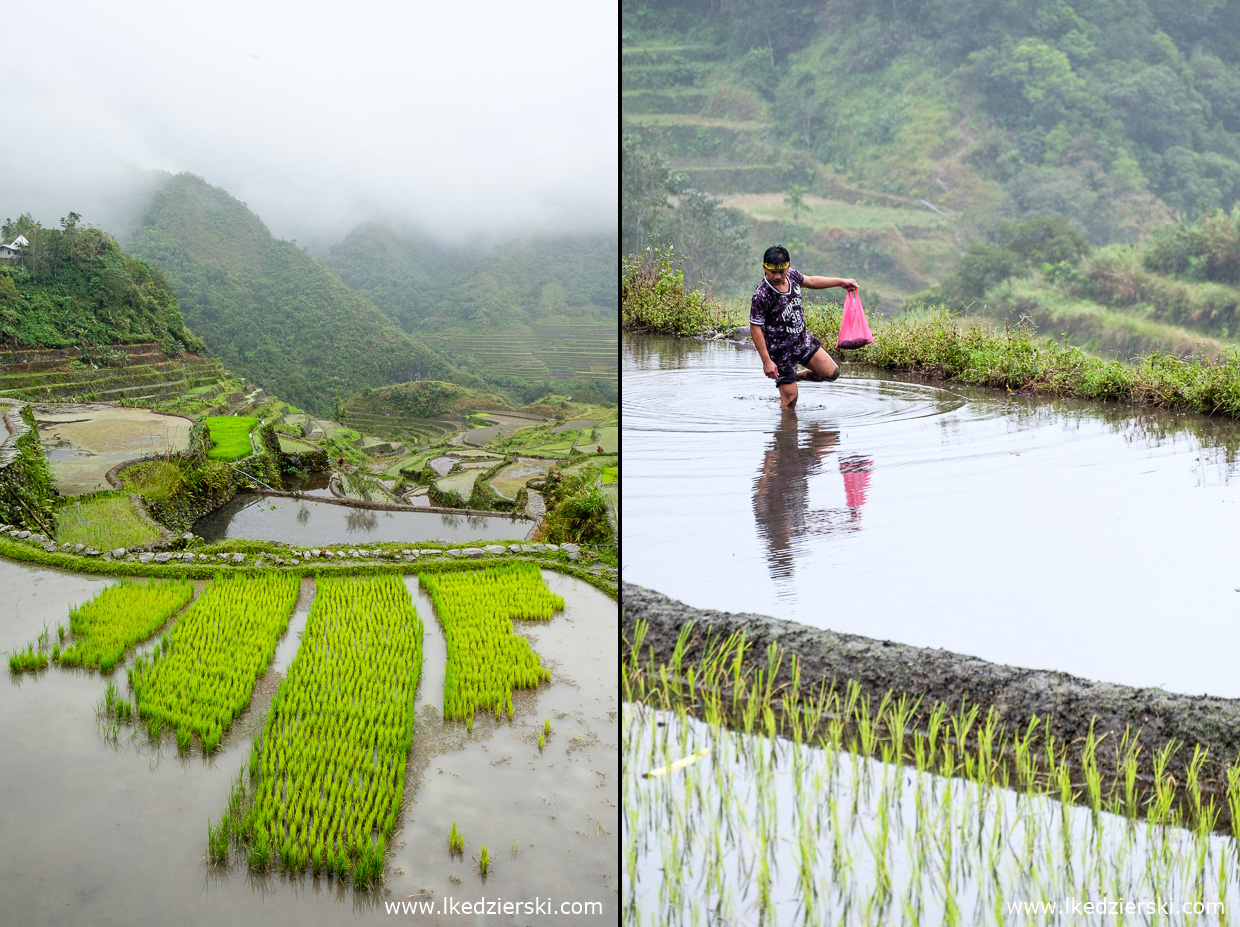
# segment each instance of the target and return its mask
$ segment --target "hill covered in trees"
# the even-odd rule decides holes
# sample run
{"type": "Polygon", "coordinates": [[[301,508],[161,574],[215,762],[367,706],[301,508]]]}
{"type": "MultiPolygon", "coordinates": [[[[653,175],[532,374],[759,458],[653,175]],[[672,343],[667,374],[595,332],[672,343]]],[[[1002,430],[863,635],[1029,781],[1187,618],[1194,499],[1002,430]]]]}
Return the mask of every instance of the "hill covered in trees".
{"type": "Polygon", "coordinates": [[[1191,222],[1240,202],[1240,48],[1232,39],[1240,25],[1240,9],[1228,3],[1139,0],[1123,4],[957,0],[875,4],[841,0],[778,10],[743,0],[623,0],[623,106],[625,125],[623,236],[625,253],[666,237],[724,293],[742,294],[762,246],[778,240],[793,248],[798,264],[819,272],[856,275],[891,304],[945,281],[972,246],[999,246],[1000,226],[1060,217],[1094,247],[1144,241],[1156,229],[1176,220],[1191,222]]]}
{"type": "Polygon", "coordinates": [[[431,345],[519,404],[551,392],[572,394],[583,401],[616,401],[618,374],[616,354],[618,253],[615,233],[572,236],[528,235],[488,249],[446,245],[374,222],[359,226],[330,250],[327,262],[347,285],[368,297],[401,328],[431,345]]]}
{"type": "Polygon", "coordinates": [[[369,299],[345,286],[334,272],[292,242],[276,239],[248,208],[225,191],[189,174],[178,174],[155,195],[130,239],[131,251],[160,269],[177,295],[188,326],[201,335],[210,351],[231,369],[297,405],[324,415],[331,411],[335,399],[343,400],[362,390],[420,378],[455,379],[462,376],[450,362],[393,323],[369,299]]]}
{"type": "Polygon", "coordinates": [[[27,241],[16,259],[0,261],[0,337],[6,345],[80,349],[82,360],[106,363],[119,355],[112,346],[157,342],[168,356],[205,350],[202,340],[187,328],[174,293],[159,270],[125,252],[109,234],[80,224],[80,216],[71,212],[58,229],[45,228],[28,216],[6,220],[0,233],[6,243],[23,235],[27,241]]]}

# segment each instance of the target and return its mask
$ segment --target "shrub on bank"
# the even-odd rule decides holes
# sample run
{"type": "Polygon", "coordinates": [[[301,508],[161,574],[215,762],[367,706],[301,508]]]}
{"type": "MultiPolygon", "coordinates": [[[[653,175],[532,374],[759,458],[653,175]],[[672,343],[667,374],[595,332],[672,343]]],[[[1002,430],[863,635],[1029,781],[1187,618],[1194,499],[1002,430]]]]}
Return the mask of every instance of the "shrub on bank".
{"type": "Polygon", "coordinates": [[[734,313],[711,296],[686,288],[678,257],[670,246],[666,248],[648,247],[638,254],[625,257],[622,270],[622,322],[626,329],[643,332],[682,335],[694,335],[719,326],[734,313]]]}
{"type": "MultiPolygon", "coordinates": [[[[987,387],[1100,400],[1128,401],[1207,414],[1240,417],[1240,351],[1229,351],[1216,361],[1200,355],[1184,357],[1154,351],[1129,362],[1101,359],[1080,348],[1037,336],[1026,326],[998,328],[993,322],[940,307],[932,307],[891,319],[876,315],[869,320],[875,343],[847,355],[875,366],[987,387]]],[[[658,334],[699,335],[744,324],[743,307],[726,308],[703,294],[683,291],[683,280],[666,282],[662,288],[650,282],[671,265],[649,253],[626,259],[622,289],[622,321],[627,330],[658,334]]],[[[806,307],[807,326],[830,350],[837,341],[840,315],[837,306],[820,304],[806,307]]]]}

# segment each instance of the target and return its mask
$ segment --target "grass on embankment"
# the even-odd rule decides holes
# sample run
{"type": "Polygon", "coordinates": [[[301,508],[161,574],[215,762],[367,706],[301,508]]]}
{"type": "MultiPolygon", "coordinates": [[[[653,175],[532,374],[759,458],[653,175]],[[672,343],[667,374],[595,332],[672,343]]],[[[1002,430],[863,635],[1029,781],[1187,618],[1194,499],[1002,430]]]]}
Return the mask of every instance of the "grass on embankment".
{"type": "Polygon", "coordinates": [[[139,547],[153,543],[160,538],[160,530],[140,516],[131,500],[125,495],[97,494],[72,500],[60,507],[57,513],[57,539],[62,543],[75,544],[79,543],[102,550],[139,547]]]}
{"type": "MultiPolygon", "coordinates": [[[[888,320],[876,315],[869,320],[875,343],[849,353],[850,358],[878,366],[981,386],[1099,400],[1123,401],[1240,418],[1240,351],[1226,351],[1217,361],[1194,355],[1188,358],[1154,352],[1127,362],[1099,359],[1080,348],[1037,337],[1024,325],[999,329],[993,323],[939,308],[888,320]]],[[[702,293],[685,290],[682,273],[648,253],[645,259],[626,258],[622,280],[622,323],[626,330],[658,334],[695,335],[747,325],[746,306],[726,305],[702,293]]],[[[807,306],[806,325],[831,351],[838,339],[840,307],[820,304],[807,306]]]]}

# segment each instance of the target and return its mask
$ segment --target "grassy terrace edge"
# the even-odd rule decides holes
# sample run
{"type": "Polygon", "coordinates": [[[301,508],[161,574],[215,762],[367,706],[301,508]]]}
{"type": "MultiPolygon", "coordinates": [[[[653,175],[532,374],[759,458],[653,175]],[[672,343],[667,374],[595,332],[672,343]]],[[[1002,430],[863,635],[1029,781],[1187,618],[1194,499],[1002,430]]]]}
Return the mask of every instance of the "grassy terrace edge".
{"type": "MultiPolygon", "coordinates": [[[[52,552],[0,536],[0,557],[83,574],[208,579],[219,573],[255,573],[274,570],[311,578],[317,575],[364,575],[391,572],[406,574],[477,569],[496,563],[529,562],[581,580],[617,601],[619,595],[617,579],[574,566],[564,555],[551,555],[545,558],[527,555],[504,555],[462,560],[436,560],[420,559],[415,562],[375,563],[338,563],[318,560],[295,565],[258,565],[251,563],[237,564],[218,562],[188,564],[183,562],[166,564],[100,560],[68,553],[52,552]]],[[[289,549],[245,544],[247,550],[277,550],[286,555],[289,549]]],[[[221,553],[239,548],[234,545],[226,545],[211,551],[221,553]]]]}
{"type": "MultiPolygon", "coordinates": [[[[845,353],[845,357],[879,367],[968,384],[1030,393],[1137,404],[1240,418],[1240,350],[1230,350],[1215,361],[1198,354],[1187,357],[1155,352],[1126,361],[1101,359],[1080,348],[1037,336],[1027,324],[1000,329],[994,323],[939,306],[926,308],[891,319],[878,316],[869,319],[874,344],[845,353]]],[[[652,251],[624,258],[621,286],[622,328],[629,332],[683,336],[711,336],[748,326],[746,306],[726,304],[708,294],[685,288],[683,276],[661,252],[652,251]]],[[[833,352],[838,337],[841,309],[834,304],[809,304],[806,309],[806,326],[833,352]]]]}

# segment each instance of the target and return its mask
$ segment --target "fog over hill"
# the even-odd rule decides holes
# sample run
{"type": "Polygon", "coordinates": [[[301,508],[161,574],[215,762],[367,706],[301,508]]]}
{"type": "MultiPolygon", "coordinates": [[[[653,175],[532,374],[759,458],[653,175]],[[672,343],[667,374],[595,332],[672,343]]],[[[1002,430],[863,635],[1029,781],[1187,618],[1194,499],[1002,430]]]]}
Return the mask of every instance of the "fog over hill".
{"type": "Polygon", "coordinates": [[[124,0],[110,5],[19,4],[5,8],[5,128],[0,137],[0,217],[27,213],[50,227],[72,211],[123,240],[157,188],[172,174],[191,172],[245,202],[275,234],[322,253],[361,221],[378,219],[446,241],[498,241],[526,231],[591,231],[614,226],[617,182],[617,55],[613,9],[605,6],[546,0],[517,5],[488,2],[455,7],[363,1],[345,6],[320,2],[251,5],[229,0],[206,7],[171,6],[147,0],[124,0]]]}

